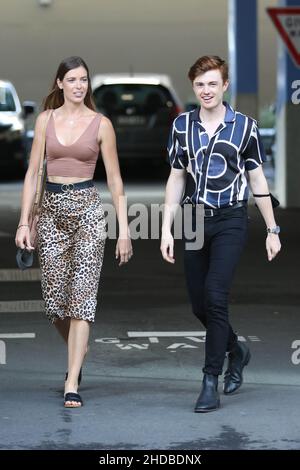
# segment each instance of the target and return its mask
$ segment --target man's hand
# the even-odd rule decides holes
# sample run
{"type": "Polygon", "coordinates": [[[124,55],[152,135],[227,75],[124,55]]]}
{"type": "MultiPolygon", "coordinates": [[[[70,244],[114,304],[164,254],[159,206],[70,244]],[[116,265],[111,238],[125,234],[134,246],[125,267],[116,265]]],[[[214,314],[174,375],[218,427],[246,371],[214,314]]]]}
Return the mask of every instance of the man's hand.
{"type": "Polygon", "coordinates": [[[281,248],[281,245],[279,237],[277,234],[269,233],[266,239],[266,247],[268,259],[269,261],[273,261],[271,260],[274,259],[279,252],[281,248]]]}
{"type": "Polygon", "coordinates": [[[163,257],[165,261],[166,261],[173,264],[175,263],[174,252],[174,239],[171,233],[166,233],[168,234],[162,234],[161,245],[160,249],[163,257]]]}

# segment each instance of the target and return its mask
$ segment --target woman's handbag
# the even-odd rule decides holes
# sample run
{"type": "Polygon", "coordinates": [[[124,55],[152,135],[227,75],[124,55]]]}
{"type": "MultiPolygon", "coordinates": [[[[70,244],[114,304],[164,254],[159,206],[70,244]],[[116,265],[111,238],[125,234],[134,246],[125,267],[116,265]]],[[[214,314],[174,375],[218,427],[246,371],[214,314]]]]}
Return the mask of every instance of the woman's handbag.
{"type": "MultiPolygon", "coordinates": [[[[52,113],[52,110],[50,110],[47,116],[44,126],[42,134],[42,143],[40,156],[39,163],[39,169],[38,173],[37,180],[36,190],[32,207],[30,212],[29,219],[30,238],[31,244],[36,249],[37,241],[37,223],[39,218],[46,180],[45,155],[46,131],[47,125],[52,113]]],[[[17,248],[16,260],[18,267],[22,270],[24,270],[31,267],[33,263],[33,252],[26,249],[17,248]]]]}

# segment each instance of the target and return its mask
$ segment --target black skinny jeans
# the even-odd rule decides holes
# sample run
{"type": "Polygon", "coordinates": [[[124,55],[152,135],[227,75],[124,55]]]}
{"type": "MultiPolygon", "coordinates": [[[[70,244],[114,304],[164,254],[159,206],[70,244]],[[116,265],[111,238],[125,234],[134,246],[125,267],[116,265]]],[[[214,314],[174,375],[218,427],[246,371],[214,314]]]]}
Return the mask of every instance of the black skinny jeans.
{"type": "MultiPolygon", "coordinates": [[[[248,220],[246,207],[241,207],[221,215],[216,215],[212,217],[205,217],[204,228],[204,246],[199,250],[185,250],[184,258],[185,272],[188,290],[192,305],[193,312],[206,328],[205,359],[204,373],[218,375],[222,373],[226,352],[231,350],[237,341],[237,336],[230,325],[228,315],[228,297],[235,269],[247,239],[247,232],[248,220]]],[[[193,216],[193,226],[196,220],[193,216]]]]}

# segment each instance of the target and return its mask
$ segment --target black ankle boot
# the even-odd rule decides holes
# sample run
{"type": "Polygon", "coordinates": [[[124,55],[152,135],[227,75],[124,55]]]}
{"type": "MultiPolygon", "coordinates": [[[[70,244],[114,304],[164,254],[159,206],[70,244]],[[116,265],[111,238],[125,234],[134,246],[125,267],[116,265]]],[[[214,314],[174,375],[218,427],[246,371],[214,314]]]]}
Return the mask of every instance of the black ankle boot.
{"type": "Polygon", "coordinates": [[[237,342],[233,349],[229,352],[228,357],[228,367],[224,375],[224,383],[223,388],[224,394],[231,394],[241,387],[243,380],[243,368],[249,363],[251,356],[249,349],[244,343],[237,342]]]}
{"type": "Polygon", "coordinates": [[[220,407],[220,401],[218,391],[218,376],[210,374],[204,374],[202,388],[200,395],[196,403],[194,410],[196,413],[214,411],[220,407]]]}

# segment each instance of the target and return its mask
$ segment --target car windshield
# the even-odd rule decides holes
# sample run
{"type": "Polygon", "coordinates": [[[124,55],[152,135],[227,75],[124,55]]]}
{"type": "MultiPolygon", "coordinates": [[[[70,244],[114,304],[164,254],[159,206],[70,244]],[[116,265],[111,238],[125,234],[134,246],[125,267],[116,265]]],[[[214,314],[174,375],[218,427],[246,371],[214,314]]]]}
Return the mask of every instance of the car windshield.
{"type": "Polygon", "coordinates": [[[172,108],[175,104],[169,91],[161,85],[141,84],[114,84],[110,85],[102,85],[94,91],[94,97],[97,108],[99,111],[111,116],[124,114],[125,115],[152,115],[164,108],[172,108]]]}
{"type": "Polygon", "coordinates": [[[15,101],[11,92],[8,88],[0,86],[0,111],[16,111],[15,101]]]}

